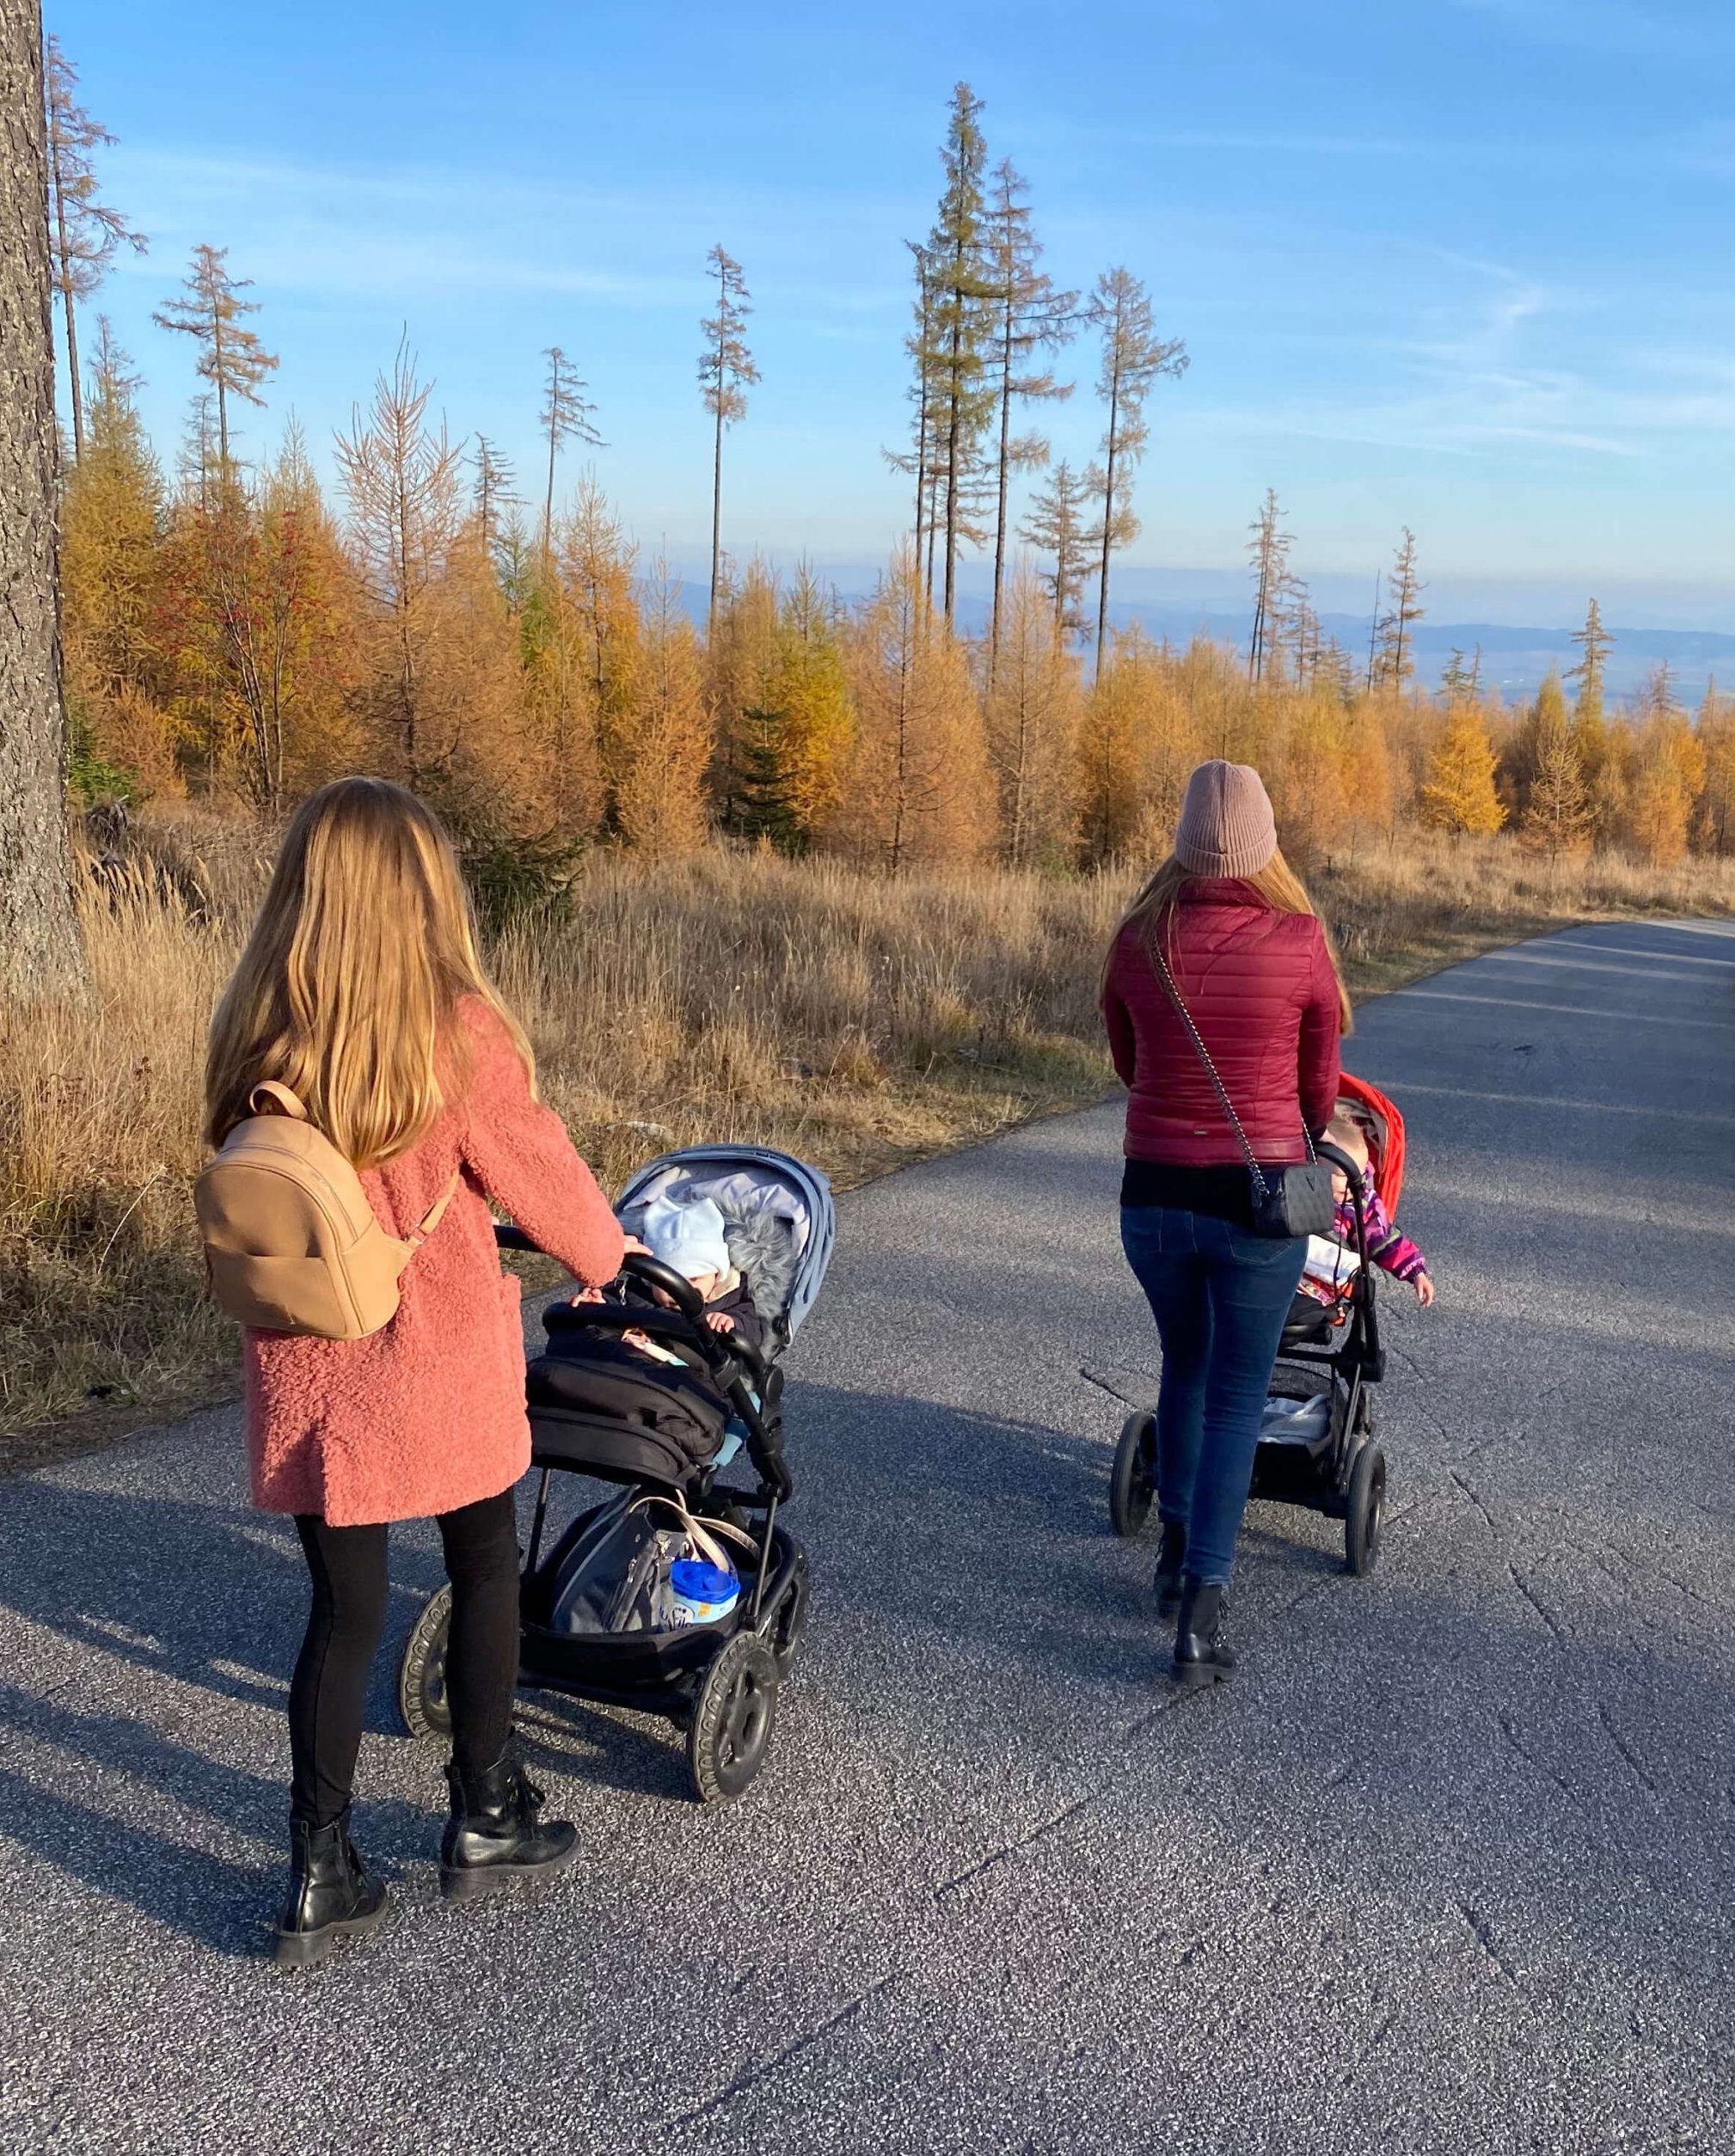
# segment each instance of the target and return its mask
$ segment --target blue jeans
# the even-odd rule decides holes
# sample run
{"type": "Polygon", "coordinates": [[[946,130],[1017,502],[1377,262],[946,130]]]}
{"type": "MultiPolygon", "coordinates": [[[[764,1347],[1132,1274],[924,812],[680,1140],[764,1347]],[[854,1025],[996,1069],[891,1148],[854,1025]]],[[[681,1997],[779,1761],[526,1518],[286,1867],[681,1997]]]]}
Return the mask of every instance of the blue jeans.
{"type": "Polygon", "coordinates": [[[1156,1407],[1158,1505],[1162,1520],[1186,1527],[1186,1572],[1205,1582],[1227,1583],[1249,1486],[1262,1412],[1284,1326],[1300,1281],[1306,1240],[1266,1238],[1211,1216],[1162,1207],[1127,1206],[1121,1212],[1123,1247],[1156,1318],[1162,1351],[1162,1385],[1156,1407]]]}

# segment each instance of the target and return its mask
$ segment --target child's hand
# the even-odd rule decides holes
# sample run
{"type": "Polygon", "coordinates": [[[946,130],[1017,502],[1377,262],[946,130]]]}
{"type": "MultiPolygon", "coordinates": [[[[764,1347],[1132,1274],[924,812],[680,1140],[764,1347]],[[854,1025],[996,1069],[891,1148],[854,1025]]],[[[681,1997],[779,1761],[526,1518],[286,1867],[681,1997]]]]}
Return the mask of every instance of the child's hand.
{"type": "Polygon", "coordinates": [[[727,1334],[734,1330],[736,1322],[733,1315],[723,1312],[710,1312],[706,1314],[705,1323],[709,1329],[720,1334],[727,1334]]]}
{"type": "Polygon", "coordinates": [[[602,1302],[604,1299],[602,1288],[592,1286],[583,1289],[570,1299],[573,1306],[602,1302]]]}
{"type": "Polygon", "coordinates": [[[1432,1305],[1436,1299],[1437,1291],[1432,1278],[1425,1271],[1416,1276],[1413,1283],[1419,1307],[1425,1308],[1432,1305]]]}

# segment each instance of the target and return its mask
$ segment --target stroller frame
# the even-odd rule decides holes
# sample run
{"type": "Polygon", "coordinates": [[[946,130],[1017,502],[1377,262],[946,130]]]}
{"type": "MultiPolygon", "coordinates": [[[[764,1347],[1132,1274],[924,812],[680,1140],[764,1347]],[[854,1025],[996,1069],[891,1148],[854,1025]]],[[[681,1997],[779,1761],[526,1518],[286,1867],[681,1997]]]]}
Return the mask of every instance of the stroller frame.
{"type": "MultiPolygon", "coordinates": [[[[1278,1397],[1305,1398],[1322,1393],[1332,1403],[1325,1435],[1312,1443],[1261,1442],[1255,1455],[1249,1498],[1288,1504],[1344,1520],[1346,1570],[1358,1577],[1370,1571],[1376,1559],[1384,1515],[1387,1473],[1384,1452],[1375,1439],[1370,1387],[1382,1381],[1386,1365],[1379,1333],[1374,1273],[1368,1259],[1365,1217],[1358,1166],[1328,1142],[1319,1141],[1315,1154],[1345,1173],[1352,1197],[1357,1271],[1340,1321],[1322,1305],[1318,1326],[1284,1326],[1270,1390],[1278,1397]]],[[[1111,1479],[1110,1510],[1115,1533],[1129,1539],[1143,1532],[1157,1496],[1155,1408],[1142,1408],[1129,1415],[1118,1442],[1111,1479]]]]}
{"type": "MultiPolygon", "coordinates": [[[[714,1461],[678,1482],[598,1460],[584,1443],[615,1429],[604,1417],[539,1406],[531,1411],[532,1467],[539,1475],[530,1539],[521,1565],[518,1688],[658,1715],[687,1729],[690,1767],[701,1802],[722,1802],[741,1793],[762,1764],[775,1718],[779,1686],[792,1663],[805,1623],[808,1587],[807,1554],[778,1522],[779,1509],[794,1492],[782,1445],[782,1373],[745,1340],[714,1332],[703,1323],[704,1303],[690,1281],[647,1253],[628,1253],[622,1276],[666,1295],[672,1309],[647,1303],[552,1303],[543,1314],[546,1331],[619,1336],[635,1329],[701,1362],[743,1432],[742,1451],[756,1473],[751,1489],[717,1484],[714,1461]],[[717,1518],[751,1537],[752,1553],[741,1552],[742,1596],[726,1618],[669,1632],[563,1633],[547,1623],[555,1569],[590,1532],[646,1493],[677,1499],[696,1519],[717,1518]],[[564,1472],[621,1485],[622,1494],[580,1511],[544,1553],[553,1476],[564,1472]]],[[[445,1736],[451,1724],[444,1692],[444,1658],[451,1604],[448,1587],[426,1604],[403,1652],[398,1685],[401,1716],[413,1736],[445,1736]]],[[[496,1226],[500,1247],[530,1252],[538,1247],[518,1228],[496,1226]]]]}

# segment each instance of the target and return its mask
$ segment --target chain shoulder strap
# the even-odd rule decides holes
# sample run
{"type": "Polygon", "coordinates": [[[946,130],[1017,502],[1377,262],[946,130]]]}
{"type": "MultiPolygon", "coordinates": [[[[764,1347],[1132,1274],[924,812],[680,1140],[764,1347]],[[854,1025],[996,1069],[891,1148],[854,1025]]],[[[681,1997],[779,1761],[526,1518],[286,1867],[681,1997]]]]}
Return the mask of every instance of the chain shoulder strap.
{"type": "MultiPolygon", "coordinates": [[[[1259,1200],[1263,1203],[1270,1189],[1226,1088],[1187,1007],[1180,994],[1159,942],[1153,940],[1150,950],[1167,993],[1188,1033],[1195,1050],[1213,1086],[1224,1112],[1244,1155],[1259,1200]]],[[[1303,1120],[1303,1134],[1309,1161],[1315,1159],[1312,1139],[1303,1120]]]]}

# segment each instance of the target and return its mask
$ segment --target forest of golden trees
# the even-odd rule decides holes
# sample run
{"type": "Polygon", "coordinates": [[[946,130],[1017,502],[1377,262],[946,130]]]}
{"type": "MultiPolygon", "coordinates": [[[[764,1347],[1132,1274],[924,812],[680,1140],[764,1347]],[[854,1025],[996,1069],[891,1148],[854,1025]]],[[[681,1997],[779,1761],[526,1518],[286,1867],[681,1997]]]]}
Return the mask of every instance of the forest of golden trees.
{"type": "Polygon", "coordinates": [[[1111,556],[1135,533],[1128,480],[1143,447],[1145,394],[1186,362],[1125,270],[1106,272],[1089,297],[1056,291],[1040,271],[1021,179],[1008,163],[989,171],[978,102],[961,85],[952,106],[938,220],[917,256],[911,449],[893,460],[915,481],[913,531],[868,598],[847,604],[811,574],[729,564],[716,540],[725,438],[757,378],[745,339],[748,294],[741,266],[714,248],[719,313],[704,323],[699,382],[715,426],[712,592],[702,634],[665,564],[643,559],[592,469],[562,494],[561,452],[598,440],[584,383],[563,351],[548,352],[547,469],[528,511],[492,444],[449,435],[407,346],[334,448],[334,497],[293,428],[272,456],[244,462],[234,426],[276,368],[223,250],[205,245],[157,322],[187,337],[201,383],[186,444],[167,469],[142,429],[131,363],[101,317],[81,356],[76,319],[114,246],[136,237],[96,197],[90,149],[106,138],[76,103],[72,72],[54,51],[49,79],[55,271],[73,386],[64,509],[64,659],[79,800],[196,796],[268,813],[334,774],[365,768],[415,786],[451,819],[494,916],[555,899],[585,850],[602,840],[674,856],[720,835],[884,867],[993,859],[1058,870],[1162,853],[1189,768],[1205,755],[1254,762],[1272,785],[1286,845],[1300,857],[1351,848],[1413,818],[1450,832],[1511,831],[1552,861],[1600,844],[1657,864],[1735,850],[1735,704],[1710,693],[1689,717],[1663,671],[1622,712],[1603,696],[1608,637],[1591,603],[1574,670],[1510,709],[1458,658],[1437,692],[1416,685],[1413,628],[1421,613],[1415,539],[1405,531],[1364,664],[1321,636],[1272,493],[1252,524],[1248,649],[1199,641],[1179,651],[1109,619],[1111,556]],[[1056,465],[1016,532],[1008,502],[1013,475],[1046,468],[1046,444],[1014,431],[1014,409],[1064,393],[1045,358],[1085,329],[1100,340],[1105,461],[1079,475],[1056,465]],[[993,556],[993,607],[979,635],[959,628],[956,565],[974,547],[993,556]]]}

